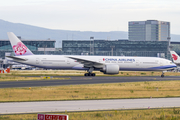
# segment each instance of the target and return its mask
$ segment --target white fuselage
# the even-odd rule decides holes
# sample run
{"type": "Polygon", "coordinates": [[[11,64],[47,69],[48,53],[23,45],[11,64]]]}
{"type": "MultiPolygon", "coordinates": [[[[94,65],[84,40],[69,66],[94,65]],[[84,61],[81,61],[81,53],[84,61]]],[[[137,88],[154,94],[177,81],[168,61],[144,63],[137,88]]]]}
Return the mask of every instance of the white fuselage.
{"type": "MultiPolygon", "coordinates": [[[[161,58],[153,57],[135,57],[107,56],[74,56],[72,57],[80,58],[85,60],[94,61],[98,63],[101,63],[101,65],[97,64],[99,65],[94,64],[93,66],[95,69],[93,70],[99,70],[103,68],[103,66],[110,64],[114,64],[119,65],[119,70],[130,71],[162,71],[170,69],[172,69],[177,66],[169,60],[161,58]]],[[[26,61],[15,61],[17,62],[25,64],[43,68],[50,69],[63,69],[82,70],[87,70],[89,69],[88,66],[83,66],[85,65],[81,63],[76,61],[76,60],[69,58],[68,57],[72,55],[67,56],[63,55],[28,55],[26,56],[16,56],[20,58],[26,59],[26,61]]]]}

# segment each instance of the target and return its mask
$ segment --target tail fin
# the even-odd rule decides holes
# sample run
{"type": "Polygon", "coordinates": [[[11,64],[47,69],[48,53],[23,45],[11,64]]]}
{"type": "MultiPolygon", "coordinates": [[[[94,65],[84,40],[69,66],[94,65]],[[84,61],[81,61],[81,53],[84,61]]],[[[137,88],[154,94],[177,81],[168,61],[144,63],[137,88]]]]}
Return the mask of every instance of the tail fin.
{"type": "Polygon", "coordinates": [[[7,33],[12,47],[15,55],[16,56],[31,55],[33,55],[33,53],[19,40],[14,33],[10,32],[7,33]]]}
{"type": "Polygon", "coordinates": [[[178,54],[174,51],[170,51],[170,53],[174,63],[176,64],[180,64],[180,58],[178,54]]]}

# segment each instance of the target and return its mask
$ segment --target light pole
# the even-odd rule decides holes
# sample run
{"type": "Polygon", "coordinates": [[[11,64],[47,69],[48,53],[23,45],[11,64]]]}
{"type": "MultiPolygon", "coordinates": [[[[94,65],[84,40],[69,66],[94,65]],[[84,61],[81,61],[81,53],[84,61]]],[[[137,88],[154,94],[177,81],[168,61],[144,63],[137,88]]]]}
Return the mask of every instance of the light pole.
{"type": "Polygon", "coordinates": [[[171,37],[167,37],[168,43],[167,53],[167,57],[168,59],[168,54],[169,54],[171,49],[170,48],[170,41],[171,37]]]}
{"type": "Polygon", "coordinates": [[[115,46],[110,46],[111,48],[111,56],[113,56],[113,48],[115,48],[115,46]]]}
{"type": "Polygon", "coordinates": [[[91,54],[94,55],[94,37],[90,37],[90,56],[91,54]],[[93,44],[91,44],[91,41],[93,41],[93,44]]]}

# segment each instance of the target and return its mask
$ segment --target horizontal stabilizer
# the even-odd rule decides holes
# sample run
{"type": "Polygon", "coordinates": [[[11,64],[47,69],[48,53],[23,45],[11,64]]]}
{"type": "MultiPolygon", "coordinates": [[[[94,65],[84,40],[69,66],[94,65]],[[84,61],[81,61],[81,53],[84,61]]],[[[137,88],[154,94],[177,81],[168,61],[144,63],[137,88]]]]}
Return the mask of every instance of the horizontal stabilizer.
{"type": "Polygon", "coordinates": [[[7,56],[5,57],[11,58],[16,61],[27,61],[27,59],[25,59],[13,56],[7,56]]]}

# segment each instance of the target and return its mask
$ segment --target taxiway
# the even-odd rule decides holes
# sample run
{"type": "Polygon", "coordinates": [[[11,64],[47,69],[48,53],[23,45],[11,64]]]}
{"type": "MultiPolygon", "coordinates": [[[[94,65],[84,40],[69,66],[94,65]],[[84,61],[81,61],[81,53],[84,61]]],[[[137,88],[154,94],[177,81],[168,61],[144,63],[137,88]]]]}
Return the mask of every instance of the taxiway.
{"type": "Polygon", "coordinates": [[[59,79],[54,80],[52,79],[40,80],[36,80],[20,81],[22,80],[16,81],[6,81],[0,82],[0,88],[4,88],[21,87],[30,87],[47,86],[52,86],[69,85],[73,85],[90,84],[94,84],[109,83],[113,83],[130,82],[135,82],[152,81],[165,81],[176,80],[180,80],[180,76],[166,76],[163,78],[162,78],[159,76],[142,76],[124,77],[111,77],[107,76],[103,77],[87,77],[67,76],[62,76],[57,78],[67,78],[69,79],[61,80],[57,80],[59,79]]]}
{"type": "Polygon", "coordinates": [[[152,98],[150,99],[125,99],[105,100],[85,100],[65,101],[53,101],[33,102],[16,102],[0,103],[0,114],[11,114],[30,113],[36,113],[55,112],[61,112],[80,111],[86,111],[105,110],[116,110],[135,109],[144,109],[159,108],[163,108],[180,107],[180,98],[152,98]]]}

